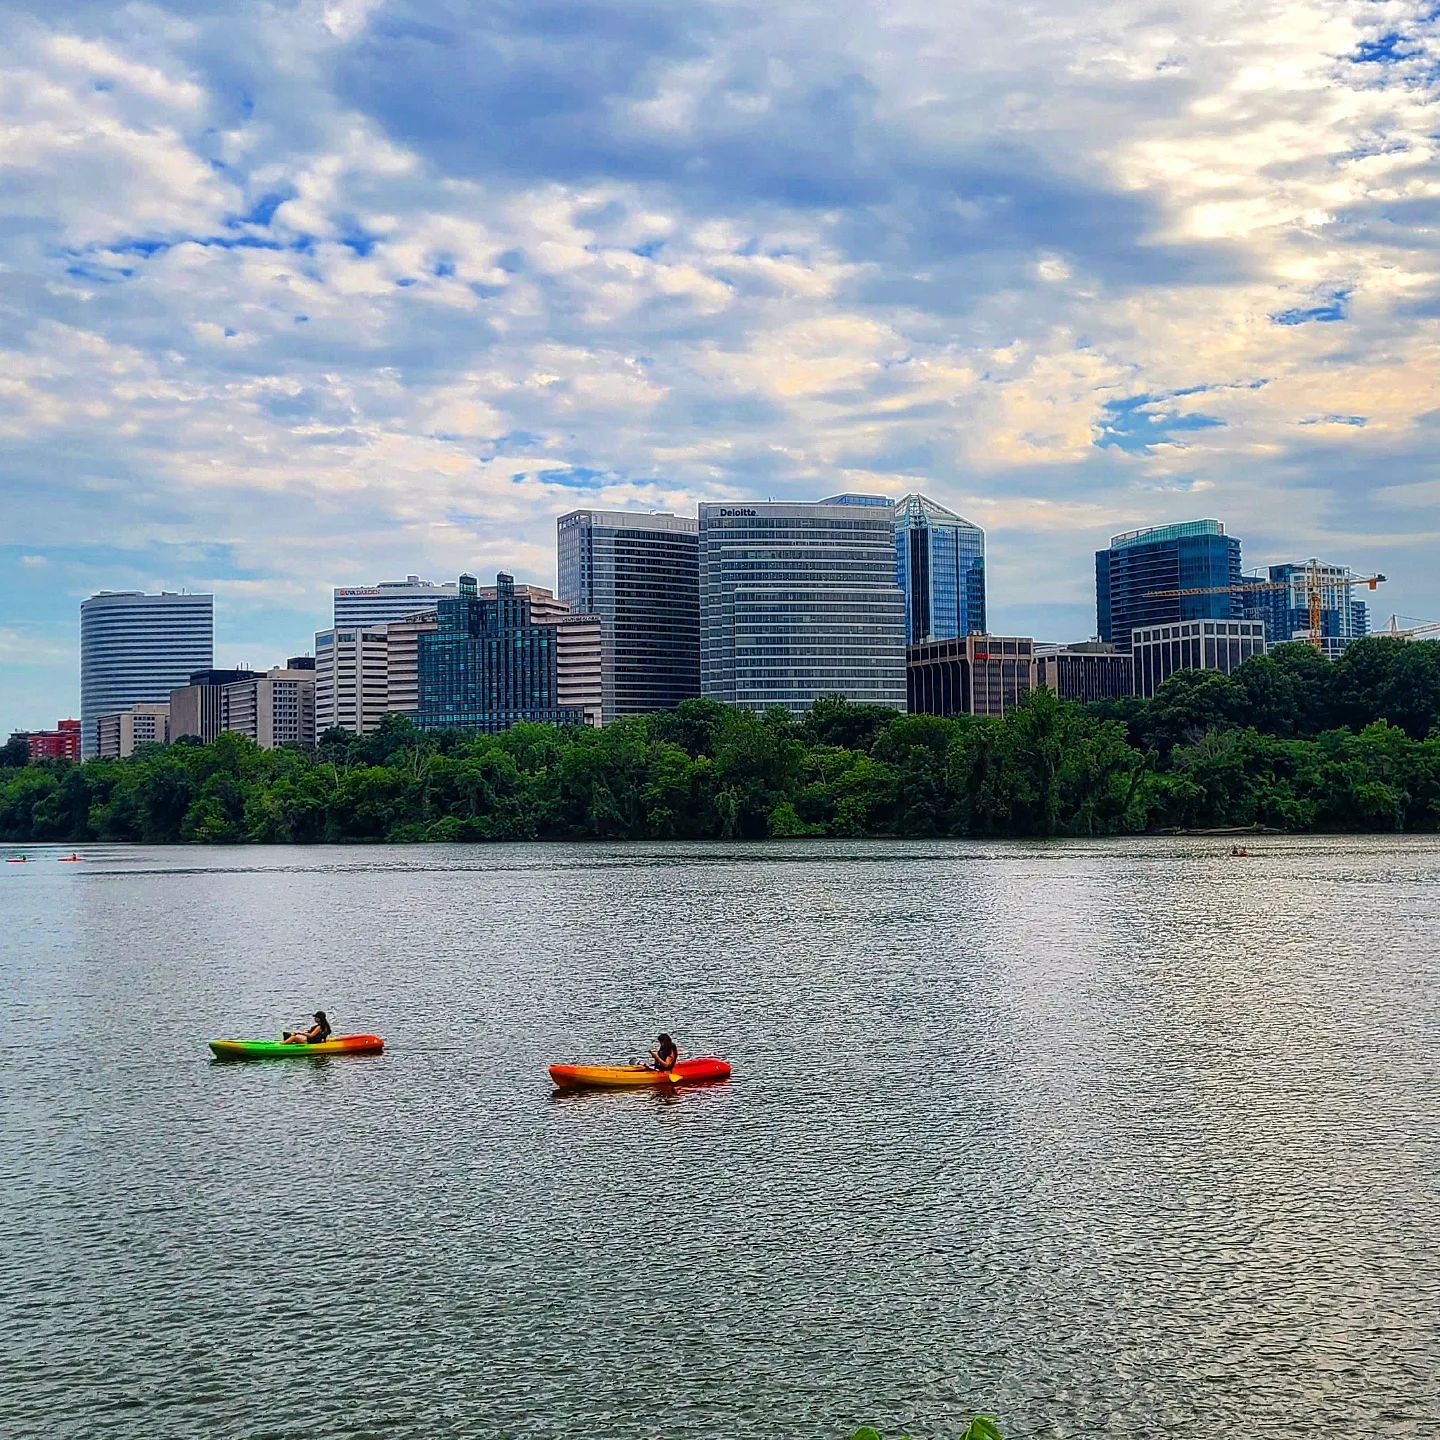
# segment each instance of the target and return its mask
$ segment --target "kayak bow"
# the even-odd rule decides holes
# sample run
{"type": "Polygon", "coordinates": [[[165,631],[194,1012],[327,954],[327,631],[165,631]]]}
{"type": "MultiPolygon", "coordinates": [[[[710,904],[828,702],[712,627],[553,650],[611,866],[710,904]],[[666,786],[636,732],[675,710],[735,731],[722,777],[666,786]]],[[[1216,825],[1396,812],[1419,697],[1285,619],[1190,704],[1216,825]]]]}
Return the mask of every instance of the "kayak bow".
{"type": "Polygon", "coordinates": [[[558,1064],[548,1067],[551,1080],[558,1088],[629,1088],[662,1086],[722,1080],[731,1076],[731,1065],[713,1056],[680,1061],[672,1070],[664,1072],[637,1065],[598,1065],[558,1064]]]}
{"type": "Polygon", "coordinates": [[[383,1050],[384,1040],[376,1035],[357,1034],[332,1037],[324,1042],[308,1044],[265,1040],[239,1040],[221,1039],[208,1042],[216,1058],[231,1060],[274,1058],[306,1058],[345,1054],[377,1054],[383,1050]]]}

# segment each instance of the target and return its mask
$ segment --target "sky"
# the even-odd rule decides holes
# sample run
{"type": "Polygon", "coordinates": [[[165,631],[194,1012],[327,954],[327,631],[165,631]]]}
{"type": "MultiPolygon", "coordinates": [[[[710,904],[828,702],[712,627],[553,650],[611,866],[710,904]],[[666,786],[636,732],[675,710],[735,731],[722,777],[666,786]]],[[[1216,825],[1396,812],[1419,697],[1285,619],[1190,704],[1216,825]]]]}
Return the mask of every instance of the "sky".
{"type": "Polygon", "coordinates": [[[701,500],[923,491],[987,529],[991,628],[1065,641],[1094,632],[1093,551],[1121,529],[1212,516],[1242,539],[1246,568],[1315,556],[1389,574],[1373,612],[1440,620],[1440,11],[1435,0],[1005,0],[802,0],[249,0],[0,2],[0,735],[77,713],[78,602],[99,588],[214,591],[218,663],[265,666],[310,649],[336,585],[509,570],[529,583],[554,583],[554,516],[579,505],[690,511],[701,500]]]}

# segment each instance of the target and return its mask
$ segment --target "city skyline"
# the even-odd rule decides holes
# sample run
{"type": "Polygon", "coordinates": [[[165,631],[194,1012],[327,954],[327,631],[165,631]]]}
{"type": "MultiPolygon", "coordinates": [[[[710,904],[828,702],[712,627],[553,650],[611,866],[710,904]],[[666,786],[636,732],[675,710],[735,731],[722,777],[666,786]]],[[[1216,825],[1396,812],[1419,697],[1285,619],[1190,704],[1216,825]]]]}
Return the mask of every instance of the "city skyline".
{"type": "Polygon", "coordinates": [[[1338,10],[1317,0],[1277,0],[1257,10],[1116,11],[1054,0],[1014,44],[1009,11],[842,3],[821,24],[798,8],[617,0],[584,22],[562,7],[492,7],[479,17],[407,0],[340,0],[324,6],[40,6],[21,0],[0,14],[0,67],[8,92],[7,219],[0,223],[0,725],[50,724],[70,693],[75,607],[92,590],[188,588],[217,596],[217,661],[268,665],[322,618],[329,588],[379,577],[498,571],[553,585],[550,526],[556,513],[919,491],[985,529],[990,628],[1062,639],[1090,631],[1089,555],[1112,534],[1204,513],[1222,516],[1256,568],[1318,555],[1392,576],[1378,612],[1440,619],[1434,549],[1440,386],[1440,253],[1432,243],[1434,24],[1421,0],[1338,10]]]}

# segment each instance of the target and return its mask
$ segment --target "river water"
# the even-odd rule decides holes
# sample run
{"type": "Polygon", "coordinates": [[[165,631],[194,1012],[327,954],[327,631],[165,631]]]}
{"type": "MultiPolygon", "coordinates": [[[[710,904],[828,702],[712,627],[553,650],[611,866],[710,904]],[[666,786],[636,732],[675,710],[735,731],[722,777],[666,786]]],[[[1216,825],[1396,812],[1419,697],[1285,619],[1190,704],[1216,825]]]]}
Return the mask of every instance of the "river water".
{"type": "Polygon", "coordinates": [[[1007,1440],[1069,1436],[1440,1435],[1440,845],[1432,840],[1275,838],[1232,862],[1226,841],[1187,839],[1044,844],[844,843],[254,849],[91,848],[83,865],[57,865],[53,849],[0,871],[0,1429],[7,1440],[338,1437],[543,1437],[547,1440],[842,1440],[858,1426],[951,1440],[975,1411],[997,1413],[1007,1440]],[[675,1093],[551,1095],[548,1061],[641,1055],[659,1028],[735,1064],[730,1084],[675,1093]],[[338,1029],[382,1032],[384,1056],[239,1065],[211,1062],[207,1037],[271,1035],[322,1005],[338,1029]]]}

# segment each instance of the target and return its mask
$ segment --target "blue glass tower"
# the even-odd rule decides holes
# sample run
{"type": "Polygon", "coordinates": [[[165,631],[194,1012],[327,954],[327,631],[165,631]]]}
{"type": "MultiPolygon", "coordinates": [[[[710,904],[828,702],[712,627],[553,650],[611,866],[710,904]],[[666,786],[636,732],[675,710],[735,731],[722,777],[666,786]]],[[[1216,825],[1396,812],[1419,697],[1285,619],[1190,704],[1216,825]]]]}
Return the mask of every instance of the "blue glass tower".
{"type": "Polygon", "coordinates": [[[1231,620],[1243,618],[1241,595],[1237,587],[1242,583],[1240,540],[1226,535],[1223,524],[1211,518],[1137,530],[1114,536],[1109,547],[1096,553],[1097,627],[1100,638],[1127,652],[1131,647],[1131,632],[1138,627],[1199,619],[1231,620]],[[1216,593],[1152,599],[1152,591],[1214,588],[1216,593]]]}
{"type": "Polygon", "coordinates": [[[455,729],[495,734],[522,722],[583,725],[583,710],[561,706],[558,701],[557,626],[533,621],[530,598],[516,595],[513,576],[498,574],[495,598],[479,598],[475,577],[461,575],[456,598],[437,601],[438,629],[417,635],[418,704],[414,723],[424,729],[455,729]]]}
{"type": "Polygon", "coordinates": [[[907,643],[916,644],[928,639],[958,638],[987,630],[984,547],[983,529],[919,493],[907,495],[895,505],[896,548],[896,578],[906,598],[907,643]]]}

